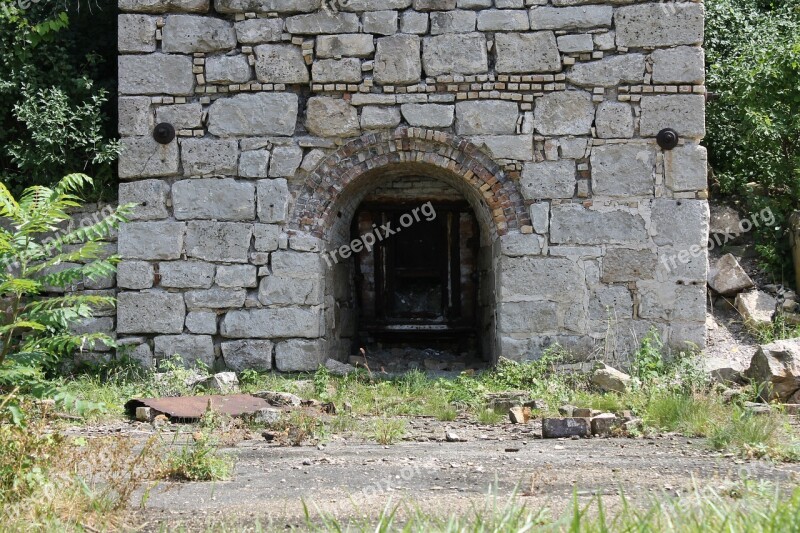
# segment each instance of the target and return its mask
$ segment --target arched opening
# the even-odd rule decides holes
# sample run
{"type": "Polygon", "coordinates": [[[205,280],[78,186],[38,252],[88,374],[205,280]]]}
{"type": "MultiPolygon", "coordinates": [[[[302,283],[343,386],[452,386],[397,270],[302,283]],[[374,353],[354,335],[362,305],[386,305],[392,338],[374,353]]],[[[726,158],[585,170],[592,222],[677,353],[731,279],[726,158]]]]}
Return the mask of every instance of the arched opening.
{"type": "Polygon", "coordinates": [[[421,367],[431,370],[458,370],[466,365],[496,361],[497,259],[500,253],[500,236],[518,232],[531,222],[516,185],[487,155],[465,141],[438,133],[401,129],[393,133],[360,137],[331,154],[309,175],[297,198],[292,221],[293,230],[318,236],[324,244],[325,280],[325,336],[328,352],[342,360],[365,349],[372,365],[379,364],[392,372],[421,367]]]}

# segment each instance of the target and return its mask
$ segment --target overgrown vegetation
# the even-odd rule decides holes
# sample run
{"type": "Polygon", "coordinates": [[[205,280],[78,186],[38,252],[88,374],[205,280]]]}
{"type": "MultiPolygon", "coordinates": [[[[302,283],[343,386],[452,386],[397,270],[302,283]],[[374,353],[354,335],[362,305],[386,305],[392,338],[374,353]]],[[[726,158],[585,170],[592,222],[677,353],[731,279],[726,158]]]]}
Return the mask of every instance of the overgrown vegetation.
{"type": "Polygon", "coordinates": [[[92,199],[116,199],[115,159],[118,149],[116,141],[116,100],[109,97],[116,93],[116,13],[113,4],[94,0],[73,0],[22,2],[15,0],[0,0],[0,181],[15,193],[32,184],[52,186],[59,176],[81,171],[96,177],[90,195],[92,199]]]}
{"type": "Polygon", "coordinates": [[[706,56],[708,89],[717,96],[709,101],[707,111],[708,134],[706,139],[716,186],[746,213],[754,214],[768,208],[775,216],[776,224],[756,228],[757,247],[764,266],[780,281],[788,282],[792,280],[787,234],[787,219],[800,202],[800,85],[796,82],[800,77],[800,0],[707,0],[706,4],[706,56]]]}

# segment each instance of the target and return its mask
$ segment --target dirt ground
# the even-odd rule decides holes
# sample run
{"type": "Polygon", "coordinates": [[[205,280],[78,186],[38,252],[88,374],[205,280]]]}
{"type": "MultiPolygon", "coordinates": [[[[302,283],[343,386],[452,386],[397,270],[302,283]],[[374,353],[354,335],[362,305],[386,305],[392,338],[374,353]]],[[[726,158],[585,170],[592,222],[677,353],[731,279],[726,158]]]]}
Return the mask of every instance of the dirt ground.
{"type": "Polygon", "coordinates": [[[304,526],[304,502],[313,514],[319,512],[335,516],[340,520],[376,516],[389,505],[405,502],[433,513],[467,512],[487,502],[487,494],[495,494],[502,503],[515,494],[532,509],[549,508],[551,516],[558,517],[569,507],[574,493],[583,504],[598,494],[611,510],[620,504],[620,490],[633,504],[643,506],[655,499],[688,497],[696,488],[726,489],[745,477],[769,481],[788,487],[800,482],[800,465],[776,464],[764,461],[747,461],[710,451],[701,440],[666,434],[651,438],[610,438],[541,440],[540,424],[483,426],[467,421],[442,422],[425,418],[409,418],[405,440],[390,446],[365,443],[362,438],[333,436],[327,444],[290,447],[272,444],[260,439],[245,440],[226,450],[238,458],[232,481],[211,483],[162,483],[152,490],[144,508],[133,513],[132,519],[144,531],[171,530],[180,526],[196,531],[222,524],[239,530],[257,524],[268,530],[304,526]],[[444,436],[449,429],[466,442],[447,442],[444,436]]]}

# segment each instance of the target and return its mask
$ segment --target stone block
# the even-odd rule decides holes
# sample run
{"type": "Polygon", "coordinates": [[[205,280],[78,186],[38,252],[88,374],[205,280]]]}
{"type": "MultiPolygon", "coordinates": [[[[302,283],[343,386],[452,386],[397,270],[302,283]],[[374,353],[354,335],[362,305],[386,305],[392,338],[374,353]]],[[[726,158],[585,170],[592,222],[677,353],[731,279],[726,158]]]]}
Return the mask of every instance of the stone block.
{"type": "Polygon", "coordinates": [[[127,14],[119,14],[118,19],[118,51],[122,53],[129,52],[137,53],[142,52],[155,52],[156,48],[156,18],[147,15],[127,14]]]}
{"type": "Polygon", "coordinates": [[[498,311],[498,329],[501,334],[522,334],[527,335],[538,334],[557,333],[559,329],[558,318],[558,304],[554,302],[541,301],[529,302],[531,301],[522,302],[500,303],[498,311]]]}
{"type": "Polygon", "coordinates": [[[477,16],[477,27],[478,31],[527,31],[530,27],[529,17],[527,12],[523,10],[509,10],[487,9],[479,12],[477,16]]]}
{"type": "Polygon", "coordinates": [[[680,46],[675,48],[654,50],[651,56],[653,63],[652,79],[653,83],[673,83],[688,84],[703,83],[705,79],[704,51],[701,47],[680,46]]]}
{"type": "Polygon", "coordinates": [[[315,135],[323,137],[351,137],[359,135],[360,129],[357,109],[345,100],[329,97],[311,97],[308,102],[306,110],[306,126],[309,132],[315,135]]]}
{"type": "Polygon", "coordinates": [[[272,254],[272,271],[273,275],[282,275],[287,277],[306,278],[318,279],[320,274],[324,273],[324,264],[319,254],[313,253],[304,253],[292,251],[280,251],[272,254]]]}
{"type": "Polygon", "coordinates": [[[288,185],[286,179],[274,179],[270,180],[259,180],[257,187],[257,212],[258,218],[261,222],[270,223],[279,223],[287,221],[289,196],[288,185]]]}
{"type": "Polygon", "coordinates": [[[199,363],[201,363],[207,367],[212,367],[214,362],[215,355],[213,342],[211,335],[196,335],[183,334],[179,335],[165,335],[154,337],[154,356],[160,359],[171,358],[177,355],[181,358],[187,367],[192,367],[199,363]]]}
{"type": "Polygon", "coordinates": [[[624,54],[589,62],[579,62],[572,66],[567,73],[567,80],[575,85],[590,87],[613,87],[623,83],[640,84],[644,81],[645,67],[645,56],[641,54],[624,54]]]}
{"type": "Polygon", "coordinates": [[[240,288],[225,288],[216,286],[209,289],[191,290],[185,293],[186,306],[188,310],[222,309],[229,308],[235,309],[244,307],[247,291],[240,288]]]}
{"type": "Polygon", "coordinates": [[[144,55],[122,55],[118,57],[119,85],[119,93],[139,95],[145,94],[190,95],[194,94],[195,77],[192,71],[192,58],[187,56],[155,53],[144,55]]]}
{"type": "Polygon", "coordinates": [[[244,263],[248,262],[248,255],[253,229],[252,224],[229,222],[199,221],[190,221],[187,228],[186,239],[186,252],[187,256],[209,261],[244,263]]]}
{"type": "Polygon", "coordinates": [[[312,67],[312,78],[315,83],[360,83],[362,79],[361,70],[361,61],[357,58],[344,58],[342,59],[323,59],[315,61],[312,67]]]}
{"type": "Polygon", "coordinates": [[[274,274],[261,279],[259,290],[259,301],[265,305],[317,305],[322,303],[322,297],[321,282],[317,279],[305,279],[274,274]]]}
{"type": "Polygon", "coordinates": [[[596,113],[595,124],[598,138],[632,138],[634,133],[634,122],[632,109],[630,105],[624,102],[609,101],[602,102],[598,107],[596,113]]]}
{"type": "Polygon", "coordinates": [[[651,3],[620,7],[616,11],[615,15],[616,37],[617,45],[625,47],[664,47],[682,45],[700,44],[703,40],[704,28],[704,7],[702,3],[686,2],[684,3],[651,3]]]}
{"type": "Polygon", "coordinates": [[[226,366],[233,371],[240,372],[246,370],[268,371],[272,369],[272,358],[273,346],[272,342],[265,340],[254,340],[243,340],[223,342],[221,345],[221,349],[226,366]]]}
{"type": "Polygon", "coordinates": [[[729,253],[723,256],[713,264],[708,273],[708,286],[721,295],[733,296],[747,289],[753,288],[754,284],[752,280],[733,255],[729,253]]]}
{"type": "Polygon", "coordinates": [[[413,0],[413,9],[416,11],[428,12],[429,11],[448,11],[456,8],[456,0],[413,0]]]}
{"type": "Polygon", "coordinates": [[[570,160],[530,162],[524,165],[520,182],[523,196],[527,199],[571,198],[575,195],[576,179],[576,167],[574,161],[570,160]]]}
{"type": "Polygon", "coordinates": [[[517,104],[513,102],[497,100],[487,100],[483,101],[465,101],[456,103],[456,134],[461,135],[483,135],[512,134],[516,133],[516,126],[519,115],[519,109],[517,104]]]}
{"type": "Polygon", "coordinates": [[[363,130],[377,130],[394,128],[399,125],[401,118],[400,111],[397,107],[375,106],[363,106],[361,113],[360,123],[363,130]]]}
{"type": "Polygon", "coordinates": [[[322,8],[322,0],[215,0],[215,10],[220,13],[245,13],[252,12],[266,14],[275,12],[281,14],[304,13],[314,12],[322,8]]]}
{"type": "Polygon", "coordinates": [[[530,205],[529,210],[534,232],[541,234],[546,234],[549,230],[549,204],[545,202],[538,202],[530,205]]]}
{"type": "Polygon", "coordinates": [[[188,220],[205,219],[235,221],[251,221],[255,219],[255,185],[250,182],[233,180],[232,178],[222,179],[209,178],[211,179],[193,179],[176,182],[172,187],[173,209],[175,218],[179,220],[188,220]]]}
{"type": "Polygon", "coordinates": [[[488,69],[488,56],[485,36],[481,33],[469,33],[467,34],[446,34],[424,38],[423,42],[422,65],[426,76],[431,77],[447,74],[461,74],[465,75],[486,73],[488,69]]]}
{"type": "Polygon", "coordinates": [[[184,174],[188,176],[197,175],[236,175],[238,167],[238,141],[234,139],[188,138],[181,141],[181,152],[184,174]]]}
{"type": "Polygon", "coordinates": [[[320,59],[342,57],[351,57],[366,58],[371,56],[375,52],[375,47],[372,35],[356,34],[341,34],[339,35],[322,35],[316,38],[316,57],[320,59]]]}
{"type": "Polygon", "coordinates": [[[589,297],[588,318],[595,321],[606,323],[623,319],[628,319],[632,318],[633,310],[633,300],[630,290],[625,286],[618,285],[614,286],[597,286],[591,292],[589,297]]]}
{"type": "Polygon", "coordinates": [[[152,179],[129,182],[123,182],[119,184],[118,192],[119,204],[133,203],[137,205],[126,218],[131,221],[145,221],[163,219],[168,217],[167,201],[169,193],[169,185],[161,180],[152,179]]]}
{"type": "Polygon", "coordinates": [[[139,290],[152,288],[154,280],[154,269],[152,264],[144,261],[121,261],[117,266],[117,287],[121,289],[126,289],[139,290]]]}
{"type": "Polygon", "coordinates": [[[320,310],[311,308],[286,307],[282,308],[234,310],[228,312],[224,317],[221,324],[221,335],[226,338],[318,338],[321,333],[322,318],[320,310]]]}
{"type": "Polygon", "coordinates": [[[277,146],[273,148],[269,171],[269,177],[293,177],[302,161],[303,155],[303,151],[298,145],[290,144],[292,145],[277,146]]]}
{"type": "Polygon", "coordinates": [[[454,105],[430,104],[402,104],[401,109],[403,117],[408,124],[414,127],[437,128],[449,128],[452,124],[454,119],[455,109],[454,105]]]}
{"type": "Polygon", "coordinates": [[[620,248],[608,248],[602,262],[602,271],[600,280],[604,283],[631,282],[646,279],[653,279],[658,265],[657,255],[652,250],[635,250],[620,248]]]}
{"type": "Polygon", "coordinates": [[[163,262],[159,264],[160,286],[167,288],[208,288],[212,286],[215,270],[215,265],[201,261],[181,260],[183,261],[163,262]]]}
{"type": "Polygon", "coordinates": [[[261,252],[270,252],[278,249],[279,243],[279,238],[281,234],[281,227],[273,224],[254,224],[254,250],[261,252]]]}
{"type": "Polygon", "coordinates": [[[416,83],[420,81],[422,68],[420,57],[420,37],[413,35],[400,34],[378,39],[375,55],[373,79],[377,83],[383,85],[406,84],[416,83]]]}
{"type": "Polygon", "coordinates": [[[256,77],[260,83],[281,84],[304,84],[309,82],[309,73],[300,47],[292,44],[264,44],[254,47],[256,60],[255,67],[256,77]]]}
{"type": "Polygon", "coordinates": [[[251,69],[248,61],[247,56],[241,54],[233,56],[212,56],[207,58],[205,64],[205,79],[207,83],[230,84],[239,84],[248,82],[251,78],[251,69]]]}
{"type": "Polygon", "coordinates": [[[595,114],[595,109],[589,93],[582,91],[563,91],[547,94],[537,99],[535,104],[534,115],[534,126],[537,132],[544,135],[585,135],[590,133],[595,114]]]}
{"type": "Polygon", "coordinates": [[[150,136],[143,137],[125,137],[121,139],[121,148],[118,165],[118,174],[121,179],[161,177],[176,175],[179,169],[178,144],[174,141],[166,145],[159,144],[150,136]]]}
{"type": "Polygon", "coordinates": [[[340,6],[340,10],[350,12],[363,12],[387,10],[401,10],[411,6],[412,0],[350,0],[341,3],[344,4],[340,6]]]}
{"type": "Polygon", "coordinates": [[[563,138],[558,140],[558,144],[561,158],[574,159],[581,159],[585,157],[587,151],[588,139],[584,138],[563,138]]]}
{"type": "Polygon", "coordinates": [[[179,294],[156,291],[146,291],[142,292],[120,292],[117,297],[117,332],[121,334],[126,333],[182,333],[184,324],[185,308],[183,296],[179,294]]]}
{"type": "Polygon", "coordinates": [[[701,327],[704,327],[706,312],[706,283],[685,285],[681,284],[645,280],[636,282],[639,302],[639,316],[644,319],[679,320],[686,320],[699,322],[701,327]]]}
{"type": "Polygon", "coordinates": [[[118,97],[118,132],[124,136],[143,136],[150,135],[154,126],[151,104],[151,98],[144,96],[135,96],[131,97],[118,97]]]}
{"type": "Polygon", "coordinates": [[[567,438],[575,436],[580,437],[590,437],[590,419],[586,418],[542,418],[542,438],[567,438]]]}
{"type": "Polygon", "coordinates": [[[647,231],[645,227],[645,222],[641,215],[622,210],[599,211],[574,204],[563,204],[551,207],[551,230],[550,239],[552,243],[559,244],[593,245],[604,244],[627,244],[642,243],[647,240],[647,231]]]}
{"type": "Polygon", "coordinates": [[[281,41],[284,25],[283,19],[279,18],[256,18],[235,22],[234,27],[237,35],[237,39],[240,44],[249,45],[281,41]]]}
{"type": "Polygon", "coordinates": [[[223,137],[234,136],[251,136],[268,135],[289,136],[294,134],[298,112],[298,95],[288,93],[264,93],[254,94],[241,94],[228,98],[217,99],[210,106],[208,112],[208,130],[211,134],[223,137]]]}
{"type": "Polygon", "coordinates": [[[217,317],[216,313],[208,311],[192,311],[187,314],[185,321],[185,325],[189,333],[215,335],[217,332],[217,317]]]}
{"type": "Polygon", "coordinates": [[[664,166],[667,186],[674,191],[697,191],[706,189],[708,185],[708,173],[707,152],[706,148],[697,144],[686,144],[664,152],[664,166]]]}
{"type": "Polygon", "coordinates": [[[232,50],[236,45],[236,34],[231,23],[222,19],[189,15],[172,15],[167,17],[162,30],[162,50],[166,53],[180,53],[184,54],[222,52],[232,50]]]}
{"type": "Polygon", "coordinates": [[[397,11],[389,10],[373,11],[365,13],[362,18],[363,32],[380,35],[392,35],[397,32],[398,24],[398,15],[397,11]]]}
{"type": "Polygon", "coordinates": [[[253,288],[257,286],[257,268],[252,265],[221,265],[217,267],[215,282],[221,287],[234,288],[253,288]]]}
{"type": "Polygon", "coordinates": [[[118,0],[117,4],[120,11],[127,12],[152,13],[170,13],[174,12],[183,13],[208,13],[210,6],[210,0],[118,0]]]}
{"type": "Polygon", "coordinates": [[[156,119],[157,123],[170,123],[176,130],[198,128],[202,127],[202,106],[198,103],[192,103],[188,104],[183,104],[159,106],[156,110],[156,119]]]}
{"type": "Polygon", "coordinates": [[[254,150],[241,152],[239,159],[238,175],[241,177],[252,178],[260,178],[268,176],[268,170],[270,159],[270,151],[265,149],[263,150],[254,150]]]}
{"type": "Polygon", "coordinates": [[[147,222],[133,222],[125,223],[120,226],[118,242],[119,254],[123,259],[166,260],[180,258],[183,246],[185,226],[182,222],[171,222],[149,221],[147,222]]]}
{"type": "Polygon", "coordinates": [[[428,33],[429,15],[426,13],[420,13],[412,11],[404,11],[400,17],[400,32],[407,34],[415,34],[420,35],[428,33]]]}
{"type": "Polygon", "coordinates": [[[359,32],[359,19],[357,15],[351,13],[327,11],[322,10],[312,14],[298,15],[286,18],[286,29],[290,34],[311,35],[328,34],[351,33],[355,33],[359,32]]]}
{"type": "Polygon", "coordinates": [[[500,264],[500,284],[499,289],[501,302],[545,300],[566,303],[574,302],[574,295],[568,291],[564,291],[564,287],[583,287],[585,283],[585,275],[579,264],[567,258],[532,256],[503,258],[500,264]]]}
{"type": "Polygon", "coordinates": [[[593,147],[590,159],[592,168],[592,186],[594,194],[604,196],[620,197],[637,196],[650,196],[654,195],[655,179],[655,153],[652,145],[636,144],[608,144],[593,147]]]}
{"type": "Polygon", "coordinates": [[[558,49],[556,39],[553,32],[544,31],[529,33],[499,33],[495,35],[495,47],[496,59],[495,68],[498,73],[523,73],[561,71],[561,59],[558,49]]]}
{"type": "Polygon", "coordinates": [[[533,151],[533,135],[493,135],[491,136],[476,136],[470,138],[476,146],[485,148],[495,159],[510,159],[524,161],[532,160],[534,158],[533,151]]]}
{"type": "Polygon", "coordinates": [[[710,217],[708,203],[703,200],[683,200],[657,199],[652,203],[651,226],[651,232],[654,242],[660,246],[672,246],[677,249],[688,249],[693,246],[706,246],[709,232],[709,221],[710,217]]]}
{"type": "Polygon", "coordinates": [[[118,339],[116,357],[119,361],[124,357],[136,362],[143,368],[148,369],[154,367],[154,361],[151,347],[145,342],[143,338],[136,337],[125,339],[118,339]]]}
{"type": "Polygon", "coordinates": [[[576,7],[533,7],[530,11],[531,30],[561,30],[592,29],[612,26],[613,6],[593,6],[588,5],[576,7]]]}
{"type": "Polygon", "coordinates": [[[477,17],[474,11],[458,10],[443,12],[435,12],[430,14],[430,27],[429,34],[436,35],[448,33],[466,33],[475,31],[477,17]]]}
{"type": "Polygon", "coordinates": [[[735,299],[735,306],[737,310],[741,315],[745,323],[751,326],[767,326],[772,324],[772,317],[775,312],[778,302],[774,297],[764,291],[754,290],[738,294],[735,299]]]}
{"type": "Polygon", "coordinates": [[[557,37],[558,50],[563,53],[583,53],[592,52],[594,49],[594,42],[591,34],[572,34],[557,37]]]}
{"type": "Polygon", "coordinates": [[[275,359],[276,367],[279,371],[286,372],[309,372],[316,371],[325,359],[325,354],[323,342],[319,340],[290,339],[276,344],[275,349],[275,359]]]}
{"type": "Polygon", "coordinates": [[[683,137],[702,138],[705,134],[705,97],[701,95],[663,95],[661,96],[642,96],[641,103],[640,135],[644,137],[655,137],[661,129],[671,128],[677,131],[679,135],[683,137]]]}

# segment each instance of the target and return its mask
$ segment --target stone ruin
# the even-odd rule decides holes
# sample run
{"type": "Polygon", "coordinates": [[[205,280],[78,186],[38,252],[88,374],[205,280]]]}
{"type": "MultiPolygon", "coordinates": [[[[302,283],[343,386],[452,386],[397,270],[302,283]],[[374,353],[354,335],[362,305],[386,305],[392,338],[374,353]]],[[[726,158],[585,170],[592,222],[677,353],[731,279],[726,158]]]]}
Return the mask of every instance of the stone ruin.
{"type": "Polygon", "coordinates": [[[174,354],[218,368],[293,371],[313,370],[330,357],[343,361],[363,348],[402,358],[408,350],[437,349],[465,360],[531,359],[556,342],[579,356],[601,351],[611,361],[631,352],[652,327],[673,347],[704,346],[708,220],[704,110],[703,3],[626,0],[212,0],[119,0],[119,128],[121,143],[119,201],[140,204],[119,232],[118,311],[111,325],[126,353],[147,364],[174,354]]]}

